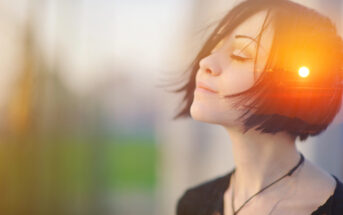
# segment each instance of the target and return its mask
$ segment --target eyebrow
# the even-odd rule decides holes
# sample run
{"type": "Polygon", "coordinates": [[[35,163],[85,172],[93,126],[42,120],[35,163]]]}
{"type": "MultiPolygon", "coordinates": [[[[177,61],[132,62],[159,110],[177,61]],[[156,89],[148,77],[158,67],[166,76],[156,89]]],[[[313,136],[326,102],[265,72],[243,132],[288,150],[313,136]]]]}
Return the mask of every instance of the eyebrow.
{"type": "MultiPolygon", "coordinates": [[[[237,34],[236,36],[235,34],[235,39],[240,39],[238,38],[246,39],[250,39],[253,43],[254,41],[257,46],[259,42],[258,43],[257,39],[250,36],[246,35],[237,34]]],[[[249,43],[241,50],[243,50],[248,47],[251,43],[249,43]]],[[[259,45],[259,47],[263,49],[264,50],[265,50],[263,46],[259,45]]]]}
{"type": "Polygon", "coordinates": [[[249,39],[253,41],[257,44],[258,43],[256,39],[250,36],[237,34],[236,36],[235,34],[235,38],[238,39],[240,38],[249,39]]]}

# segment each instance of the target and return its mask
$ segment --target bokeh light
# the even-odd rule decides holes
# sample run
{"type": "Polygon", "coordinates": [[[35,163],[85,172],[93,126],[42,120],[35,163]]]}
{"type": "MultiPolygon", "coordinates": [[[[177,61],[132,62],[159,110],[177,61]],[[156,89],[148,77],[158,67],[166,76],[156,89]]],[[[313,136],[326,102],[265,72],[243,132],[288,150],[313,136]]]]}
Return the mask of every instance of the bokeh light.
{"type": "Polygon", "coordinates": [[[304,67],[300,67],[298,71],[299,76],[305,78],[309,76],[310,72],[310,71],[307,67],[303,66],[304,67]]]}

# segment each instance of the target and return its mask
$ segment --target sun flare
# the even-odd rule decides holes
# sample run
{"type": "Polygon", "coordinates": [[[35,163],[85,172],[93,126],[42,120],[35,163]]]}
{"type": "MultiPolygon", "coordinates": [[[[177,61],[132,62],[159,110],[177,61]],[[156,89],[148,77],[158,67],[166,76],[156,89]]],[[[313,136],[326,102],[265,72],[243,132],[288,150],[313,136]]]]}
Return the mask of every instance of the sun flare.
{"type": "Polygon", "coordinates": [[[303,66],[304,67],[300,67],[298,71],[299,76],[303,77],[304,78],[308,77],[310,73],[310,71],[307,67],[303,66]]]}

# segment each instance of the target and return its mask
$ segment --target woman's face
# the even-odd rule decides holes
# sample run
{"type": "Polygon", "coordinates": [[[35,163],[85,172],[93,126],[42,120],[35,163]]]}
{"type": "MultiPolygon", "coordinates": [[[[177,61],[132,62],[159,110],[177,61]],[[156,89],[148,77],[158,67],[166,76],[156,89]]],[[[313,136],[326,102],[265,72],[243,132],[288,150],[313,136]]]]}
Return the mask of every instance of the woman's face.
{"type": "Polygon", "coordinates": [[[223,96],[237,93],[246,90],[252,86],[264,67],[268,57],[273,37],[273,29],[271,25],[265,26],[266,28],[263,32],[261,37],[256,66],[257,75],[254,79],[254,63],[256,55],[257,45],[257,37],[260,32],[268,11],[262,11],[249,18],[240,25],[228,36],[218,43],[209,56],[202,59],[199,64],[199,69],[196,75],[196,88],[194,92],[194,97],[190,111],[193,119],[210,123],[223,125],[226,127],[236,126],[240,124],[236,119],[243,113],[243,109],[234,108],[233,104],[236,100],[233,98],[224,98],[223,96]]]}

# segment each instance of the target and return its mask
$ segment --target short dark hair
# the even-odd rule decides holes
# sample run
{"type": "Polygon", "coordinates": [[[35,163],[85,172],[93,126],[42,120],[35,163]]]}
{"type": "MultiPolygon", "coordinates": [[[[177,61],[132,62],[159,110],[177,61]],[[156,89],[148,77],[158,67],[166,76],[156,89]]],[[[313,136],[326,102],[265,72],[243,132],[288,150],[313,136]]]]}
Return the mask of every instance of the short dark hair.
{"type": "MultiPolygon", "coordinates": [[[[286,132],[295,138],[299,137],[301,141],[311,136],[317,135],[326,129],[340,109],[342,96],[342,85],[343,43],[330,19],[320,14],[314,10],[288,0],[247,0],[240,3],[228,12],[211,34],[193,61],[187,73],[188,75],[187,82],[174,92],[184,92],[183,105],[174,118],[189,117],[195,86],[195,76],[199,68],[199,61],[208,55],[218,42],[231,33],[239,25],[247,19],[258,12],[266,10],[273,13],[269,18],[274,28],[274,35],[268,59],[262,73],[253,86],[243,92],[227,96],[229,98],[235,97],[240,98],[237,104],[246,106],[246,112],[240,117],[248,116],[243,119],[245,132],[253,128],[265,133],[286,132]],[[311,68],[311,74],[308,78],[301,80],[296,76],[298,65],[294,62],[303,63],[311,68]]],[[[263,28],[257,39],[259,41],[263,28]]],[[[253,73],[256,74],[256,68],[253,73]]]]}

